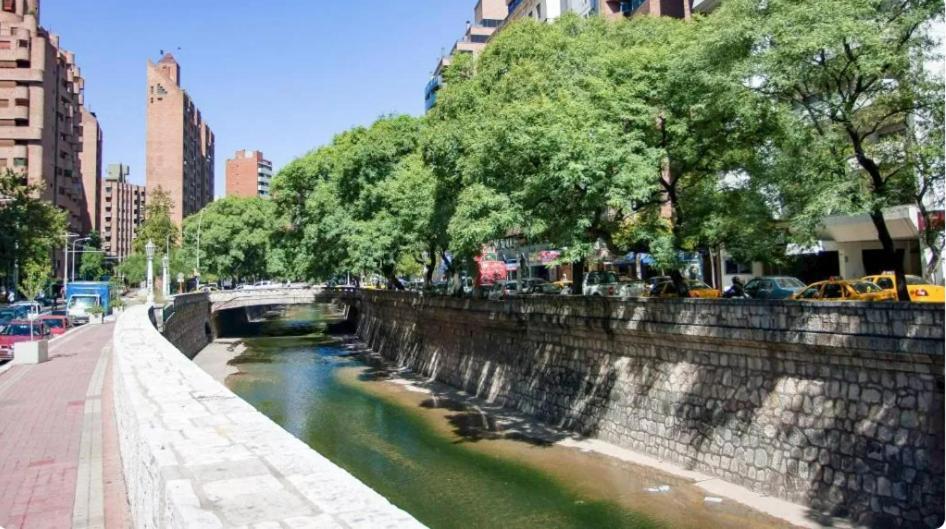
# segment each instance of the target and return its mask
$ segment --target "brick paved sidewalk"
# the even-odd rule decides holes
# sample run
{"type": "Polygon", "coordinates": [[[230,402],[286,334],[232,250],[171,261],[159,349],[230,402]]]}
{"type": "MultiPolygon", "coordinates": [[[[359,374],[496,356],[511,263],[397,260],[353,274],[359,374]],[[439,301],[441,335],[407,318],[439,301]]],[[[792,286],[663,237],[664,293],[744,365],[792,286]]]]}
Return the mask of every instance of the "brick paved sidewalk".
{"type": "Polygon", "coordinates": [[[127,502],[121,476],[109,382],[110,346],[113,324],[81,327],[50,343],[50,362],[38,365],[13,367],[0,374],[0,525],[6,529],[127,528],[127,502]]]}

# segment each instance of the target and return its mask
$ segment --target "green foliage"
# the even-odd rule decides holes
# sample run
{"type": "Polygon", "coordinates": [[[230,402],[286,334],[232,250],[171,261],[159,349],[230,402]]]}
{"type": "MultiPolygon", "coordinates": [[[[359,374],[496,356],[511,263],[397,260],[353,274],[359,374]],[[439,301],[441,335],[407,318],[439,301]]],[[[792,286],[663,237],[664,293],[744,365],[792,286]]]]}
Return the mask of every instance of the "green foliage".
{"type": "Polygon", "coordinates": [[[76,254],[80,258],[79,275],[83,280],[98,280],[106,273],[105,264],[105,256],[101,249],[101,238],[97,231],[90,234],[90,240],[82,246],[82,253],[76,254]]]}
{"type": "MultiPolygon", "coordinates": [[[[944,96],[942,75],[927,71],[926,61],[932,57],[933,46],[925,30],[933,20],[942,19],[942,2],[921,0],[892,3],[885,0],[814,0],[803,4],[786,0],[736,0],[725,3],[717,23],[735,25],[728,28],[749,42],[753,52],[742,60],[743,77],[753,80],[754,90],[782,106],[782,113],[794,117],[784,170],[778,182],[788,188],[787,216],[807,219],[811,204],[818,205],[814,213],[869,213],[887,258],[904,286],[902,260],[898,258],[882,212],[884,208],[924,199],[918,174],[924,140],[917,146],[908,129],[916,122],[936,123],[933,128],[942,128],[941,112],[944,96]],[[803,187],[799,190],[794,171],[802,172],[803,187]]],[[[942,155],[942,143],[935,132],[925,136],[939,142],[936,147],[942,155]]],[[[899,292],[901,299],[909,299],[905,286],[899,292]]]]}
{"type": "Polygon", "coordinates": [[[40,190],[26,184],[25,176],[6,170],[0,174],[0,239],[0,276],[8,280],[13,272],[15,260],[19,265],[19,290],[30,299],[40,292],[51,275],[51,257],[53,250],[63,247],[66,227],[66,214],[48,202],[40,198],[40,190]]]}
{"type": "Polygon", "coordinates": [[[146,280],[146,256],[142,253],[133,253],[125,258],[116,268],[116,273],[127,285],[138,285],[146,280]]]}
{"type": "Polygon", "coordinates": [[[275,206],[268,199],[228,197],[212,202],[199,213],[184,220],[184,234],[185,246],[179,257],[180,263],[171,267],[189,277],[197,266],[197,233],[200,228],[200,262],[201,272],[209,272],[217,277],[256,278],[267,276],[272,233],[276,226],[277,218],[275,206]]]}
{"type": "Polygon", "coordinates": [[[138,229],[133,245],[134,252],[144,254],[147,243],[150,239],[156,247],[156,253],[164,254],[165,246],[169,244],[172,248],[177,245],[179,230],[172,220],[171,215],[173,208],[173,203],[169,194],[160,187],[149,191],[145,212],[145,220],[138,229]]]}
{"type": "MultiPolygon", "coordinates": [[[[345,272],[380,273],[392,281],[396,272],[416,274],[418,262],[431,267],[446,250],[468,265],[486,242],[515,234],[563,249],[563,261],[583,260],[603,244],[615,254],[649,250],[659,267],[673,268],[680,252],[724,248],[739,260],[781,261],[788,243],[810,243],[826,213],[878,211],[883,207],[908,202],[929,205],[932,191],[942,188],[942,82],[921,67],[930,47],[920,29],[941,12],[940,4],[924,0],[892,4],[884,0],[727,0],[716,14],[685,21],[656,16],[617,21],[567,16],[550,25],[521,20],[504,28],[478,57],[459,55],[445,72],[436,107],[422,119],[393,115],[337,135],[332,142],[288,164],[272,182],[276,218],[268,227],[266,268],[268,274],[324,279],[345,272]],[[906,141],[903,123],[919,123],[906,141]]],[[[942,234],[932,233],[926,243],[942,248],[942,234]]]]}
{"type": "Polygon", "coordinates": [[[330,144],[311,153],[287,166],[273,181],[274,199],[279,210],[286,213],[285,226],[277,228],[274,235],[279,250],[274,253],[271,270],[292,271],[303,276],[325,278],[348,271],[365,274],[377,271],[393,281],[399,264],[403,264],[407,256],[419,262],[425,256],[429,259],[444,247],[441,224],[436,222],[436,179],[419,152],[423,120],[404,116],[391,116],[379,119],[369,127],[359,127],[338,135],[330,144]]]}

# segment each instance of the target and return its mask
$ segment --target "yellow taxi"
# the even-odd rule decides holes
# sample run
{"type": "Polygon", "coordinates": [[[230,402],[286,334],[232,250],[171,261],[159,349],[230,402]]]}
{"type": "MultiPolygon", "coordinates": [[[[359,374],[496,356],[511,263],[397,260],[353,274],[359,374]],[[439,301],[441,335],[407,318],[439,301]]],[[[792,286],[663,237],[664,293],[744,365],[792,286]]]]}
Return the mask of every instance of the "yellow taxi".
{"type": "Polygon", "coordinates": [[[790,299],[808,301],[896,301],[896,295],[895,291],[887,291],[868,281],[833,279],[814,283],[810,285],[793,295],[790,299]]]}
{"type": "MultiPolygon", "coordinates": [[[[689,297],[694,298],[717,298],[721,297],[721,291],[713,288],[701,281],[692,279],[686,281],[689,292],[689,297]]],[[[672,281],[659,281],[651,289],[649,295],[653,297],[668,298],[677,298],[678,294],[672,281]]]]}
{"type": "MultiPolygon", "coordinates": [[[[906,275],[905,277],[910,298],[912,302],[938,303],[946,302],[946,297],[943,286],[931,284],[919,277],[914,275],[906,275]]],[[[874,284],[883,290],[893,292],[896,298],[896,280],[895,275],[891,272],[886,272],[876,275],[867,276],[861,279],[874,284]]]]}

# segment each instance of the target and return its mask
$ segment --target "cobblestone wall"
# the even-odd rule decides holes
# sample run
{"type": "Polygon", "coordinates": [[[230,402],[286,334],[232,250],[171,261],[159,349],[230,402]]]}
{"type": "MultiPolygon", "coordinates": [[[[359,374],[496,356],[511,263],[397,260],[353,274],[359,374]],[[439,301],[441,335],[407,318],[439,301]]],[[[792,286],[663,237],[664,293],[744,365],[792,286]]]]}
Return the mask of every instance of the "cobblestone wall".
{"type": "Polygon", "coordinates": [[[844,516],[875,527],[938,527],[943,521],[944,469],[943,306],[882,305],[711,300],[646,300],[623,302],[608,300],[553,297],[508,302],[477,301],[384,292],[364,293],[360,305],[359,333],[374,348],[388,358],[438,380],[561,427],[663,458],[758,491],[811,506],[813,518],[819,511],[844,516]]]}
{"type": "Polygon", "coordinates": [[[254,528],[360,528],[423,529],[422,525],[365,485],[291,435],[220,384],[185,357],[152,326],[144,306],[130,307],[118,320],[114,334],[114,380],[116,418],[122,465],[135,529],[254,528]]]}
{"type": "Polygon", "coordinates": [[[210,320],[210,302],[207,293],[194,293],[174,296],[173,307],[167,320],[163,322],[163,335],[181,351],[188,358],[192,358],[214,339],[210,320]]]}

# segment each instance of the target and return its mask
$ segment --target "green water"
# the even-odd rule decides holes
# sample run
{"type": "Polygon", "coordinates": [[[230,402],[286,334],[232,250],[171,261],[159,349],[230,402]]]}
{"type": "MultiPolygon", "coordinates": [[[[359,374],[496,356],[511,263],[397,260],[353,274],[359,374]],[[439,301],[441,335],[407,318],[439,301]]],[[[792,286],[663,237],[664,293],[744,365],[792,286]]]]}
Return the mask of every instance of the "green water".
{"type": "Polygon", "coordinates": [[[630,512],[613,503],[578,496],[546,474],[534,468],[470,449],[431,428],[416,411],[377,397],[337,378],[337,369],[361,365],[358,361],[346,356],[343,349],[318,339],[282,337],[246,339],[248,349],[237,361],[244,375],[229,378],[231,389],[283,427],[432,529],[517,528],[641,528],[664,527],[642,515],[630,512]]]}

